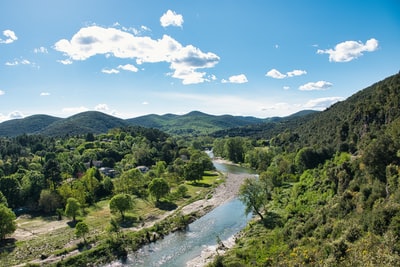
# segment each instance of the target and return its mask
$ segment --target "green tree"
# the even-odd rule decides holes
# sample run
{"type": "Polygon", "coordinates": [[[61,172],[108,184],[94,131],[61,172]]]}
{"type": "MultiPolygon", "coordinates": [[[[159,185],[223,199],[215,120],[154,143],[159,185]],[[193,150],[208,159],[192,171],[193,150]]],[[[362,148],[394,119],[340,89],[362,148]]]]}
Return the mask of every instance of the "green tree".
{"type": "Polygon", "coordinates": [[[75,234],[78,238],[82,237],[84,240],[85,245],[86,243],[86,236],[89,232],[89,228],[87,224],[84,222],[78,222],[75,227],[75,234]]]}
{"type": "Polygon", "coordinates": [[[170,188],[168,184],[164,179],[160,178],[156,178],[152,180],[149,185],[149,191],[151,195],[155,197],[157,202],[158,202],[160,198],[165,196],[170,192],[170,188]]]}
{"type": "Polygon", "coordinates": [[[0,190],[6,198],[8,203],[8,207],[14,208],[18,207],[19,204],[20,206],[20,195],[21,187],[19,182],[15,175],[10,175],[12,176],[7,176],[0,178],[0,190]]]}
{"type": "Polygon", "coordinates": [[[124,221],[125,217],[125,212],[133,208],[133,202],[131,196],[127,194],[118,194],[111,198],[109,205],[110,205],[110,210],[114,212],[116,211],[120,212],[121,216],[124,221]]]}
{"type": "Polygon", "coordinates": [[[12,234],[16,229],[16,223],[15,221],[16,217],[13,211],[10,209],[5,205],[1,203],[0,204],[0,240],[3,240],[8,234],[12,234]]]}
{"type": "Polygon", "coordinates": [[[42,190],[40,196],[39,202],[39,206],[44,212],[49,213],[55,212],[57,209],[62,207],[62,200],[60,195],[55,191],[46,190],[42,190]]]}
{"type": "Polygon", "coordinates": [[[66,206],[65,211],[66,216],[71,217],[72,217],[74,224],[76,221],[76,216],[80,214],[80,208],[81,206],[78,200],[74,198],[68,198],[66,206]]]}
{"type": "Polygon", "coordinates": [[[265,204],[267,197],[266,191],[263,184],[260,180],[251,178],[246,178],[239,191],[239,199],[245,204],[246,208],[246,214],[251,212],[255,213],[260,216],[261,220],[264,220],[262,213],[265,207],[265,204]]]}
{"type": "Polygon", "coordinates": [[[184,171],[184,176],[187,181],[192,181],[197,182],[197,181],[202,179],[204,171],[203,165],[202,162],[193,161],[189,161],[185,166],[184,171]]]}
{"type": "Polygon", "coordinates": [[[53,159],[49,159],[45,164],[44,166],[44,170],[43,172],[47,182],[50,189],[53,190],[56,188],[59,183],[61,183],[62,179],[60,166],[57,160],[53,159]]]}

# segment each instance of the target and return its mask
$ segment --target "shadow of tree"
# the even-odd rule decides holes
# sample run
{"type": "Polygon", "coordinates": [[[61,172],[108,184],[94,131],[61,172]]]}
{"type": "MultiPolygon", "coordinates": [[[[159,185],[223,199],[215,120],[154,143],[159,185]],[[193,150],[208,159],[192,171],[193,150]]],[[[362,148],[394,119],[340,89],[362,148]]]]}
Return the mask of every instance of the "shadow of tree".
{"type": "Polygon", "coordinates": [[[13,251],[16,247],[16,241],[18,241],[14,238],[6,238],[2,240],[0,240],[0,254],[4,253],[5,252],[9,253],[13,251]]]}
{"type": "Polygon", "coordinates": [[[272,212],[267,212],[264,217],[264,219],[262,222],[265,227],[269,229],[272,229],[276,227],[280,227],[283,226],[283,219],[279,214],[272,212]]]}
{"type": "Polygon", "coordinates": [[[139,223],[139,221],[137,217],[129,214],[126,214],[124,218],[124,220],[120,219],[119,223],[120,227],[124,228],[128,228],[133,227],[139,223]]]}
{"type": "Polygon", "coordinates": [[[193,186],[207,188],[211,187],[211,185],[203,182],[197,181],[195,181],[190,184],[193,186]]]}
{"type": "Polygon", "coordinates": [[[160,201],[156,202],[156,207],[162,210],[164,210],[168,211],[175,210],[178,206],[174,203],[170,201],[166,200],[158,200],[160,201]]]}

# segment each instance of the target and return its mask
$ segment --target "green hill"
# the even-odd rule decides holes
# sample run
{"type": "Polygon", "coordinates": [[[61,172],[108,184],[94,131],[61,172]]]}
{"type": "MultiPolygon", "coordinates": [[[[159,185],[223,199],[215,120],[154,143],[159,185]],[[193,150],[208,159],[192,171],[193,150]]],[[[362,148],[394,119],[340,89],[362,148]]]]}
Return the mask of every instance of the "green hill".
{"type": "Polygon", "coordinates": [[[58,121],[63,119],[46,115],[34,115],[21,119],[17,119],[6,121],[0,124],[0,136],[15,136],[23,134],[31,134],[40,133],[41,130],[58,121]]]}
{"type": "Polygon", "coordinates": [[[40,131],[41,134],[49,136],[54,136],[77,135],[87,133],[95,133],[93,134],[105,133],[109,130],[115,128],[124,127],[128,125],[124,120],[96,111],[86,111],[67,118],[65,119],[59,120],[49,125],[45,128],[40,131]]]}

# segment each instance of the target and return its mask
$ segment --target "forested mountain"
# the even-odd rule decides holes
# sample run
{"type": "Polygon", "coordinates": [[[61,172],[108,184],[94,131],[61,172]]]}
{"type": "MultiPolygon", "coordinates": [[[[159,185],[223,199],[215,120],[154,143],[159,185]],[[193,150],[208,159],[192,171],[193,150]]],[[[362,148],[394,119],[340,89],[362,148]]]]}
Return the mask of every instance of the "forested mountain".
{"type": "Polygon", "coordinates": [[[148,115],[125,120],[118,118],[96,111],[89,111],[80,113],[64,119],[43,115],[37,115],[21,119],[16,119],[0,123],[0,136],[17,136],[23,134],[42,134],[48,136],[58,136],[73,135],[91,133],[105,133],[111,129],[132,125],[158,129],[170,134],[196,135],[207,134],[219,130],[225,129],[269,121],[276,121],[282,119],[277,117],[269,119],[263,119],[252,117],[226,115],[216,116],[194,111],[187,114],[181,115],[168,114],[164,115],[148,115]]]}
{"type": "Polygon", "coordinates": [[[253,117],[249,117],[226,115],[214,116],[197,111],[193,111],[183,115],[175,115],[171,114],[161,115],[148,115],[126,120],[131,124],[159,129],[171,134],[208,134],[218,130],[264,122],[266,120],[253,117]]]}
{"type": "Polygon", "coordinates": [[[290,116],[273,123],[262,123],[218,131],[211,135],[215,137],[232,136],[239,136],[260,139],[272,139],[282,144],[296,139],[300,144],[300,146],[308,145],[323,146],[339,146],[346,147],[354,151],[357,143],[369,134],[376,135],[379,131],[383,129],[400,117],[400,106],[399,102],[400,88],[400,73],[387,78],[368,87],[351,96],[344,101],[336,103],[323,112],[317,112],[307,113],[302,116],[290,116]]]}
{"type": "Polygon", "coordinates": [[[38,133],[43,129],[47,127],[53,123],[62,119],[60,118],[54,117],[46,115],[34,115],[21,119],[17,119],[6,121],[0,124],[0,136],[16,136],[25,133],[33,134],[38,133]]]}
{"type": "Polygon", "coordinates": [[[48,136],[55,136],[76,135],[88,133],[95,133],[93,134],[105,133],[110,129],[123,127],[128,125],[124,120],[100,112],[94,111],[86,111],[88,112],[83,112],[64,119],[59,120],[49,125],[45,128],[41,129],[40,134],[48,136]]]}

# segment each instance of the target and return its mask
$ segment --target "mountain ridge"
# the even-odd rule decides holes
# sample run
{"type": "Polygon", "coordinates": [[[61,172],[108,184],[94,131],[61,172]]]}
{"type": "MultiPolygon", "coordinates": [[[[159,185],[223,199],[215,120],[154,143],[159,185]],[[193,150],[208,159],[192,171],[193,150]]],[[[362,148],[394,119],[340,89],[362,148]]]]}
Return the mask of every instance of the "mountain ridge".
{"type": "MultiPolygon", "coordinates": [[[[128,119],[123,119],[97,111],[85,111],[66,118],[61,118],[43,114],[34,115],[19,119],[14,119],[0,123],[0,136],[4,136],[12,137],[24,134],[39,134],[49,136],[60,136],[85,134],[90,132],[95,134],[104,133],[111,129],[115,128],[131,126],[138,126],[158,129],[170,134],[208,134],[215,131],[254,124],[262,123],[279,120],[286,117],[275,117],[263,119],[250,116],[236,116],[227,114],[223,115],[213,115],[197,111],[192,111],[183,115],[179,115],[168,113],[163,115],[151,114],[128,119]]],[[[300,111],[303,112],[317,112],[315,111],[300,111]]],[[[296,116],[297,113],[288,116],[296,116]]]]}

